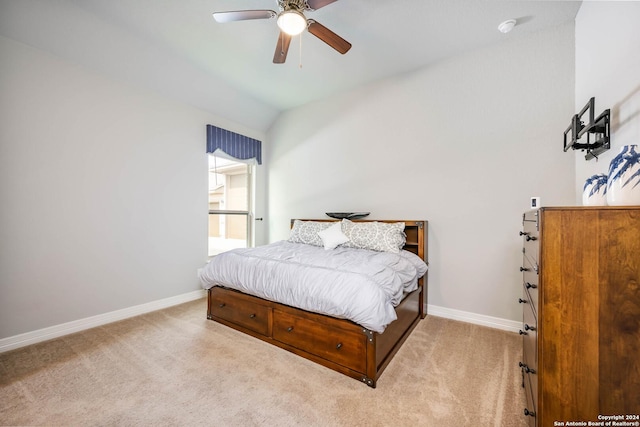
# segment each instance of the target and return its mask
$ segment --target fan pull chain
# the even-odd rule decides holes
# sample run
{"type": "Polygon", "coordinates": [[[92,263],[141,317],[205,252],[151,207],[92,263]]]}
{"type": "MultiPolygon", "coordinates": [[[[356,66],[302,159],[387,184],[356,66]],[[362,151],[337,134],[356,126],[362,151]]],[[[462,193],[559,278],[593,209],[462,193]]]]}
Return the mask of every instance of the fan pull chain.
{"type": "Polygon", "coordinates": [[[302,66],[302,32],[299,36],[299,67],[301,70],[302,66]]]}

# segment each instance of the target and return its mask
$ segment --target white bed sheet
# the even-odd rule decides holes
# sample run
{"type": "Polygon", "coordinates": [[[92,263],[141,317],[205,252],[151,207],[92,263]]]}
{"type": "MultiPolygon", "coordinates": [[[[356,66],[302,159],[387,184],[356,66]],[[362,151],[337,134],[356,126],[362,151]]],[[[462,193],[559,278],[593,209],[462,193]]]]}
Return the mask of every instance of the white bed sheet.
{"type": "Polygon", "coordinates": [[[206,289],[220,285],[269,300],[310,311],[350,320],[376,332],[383,332],[387,325],[397,318],[394,308],[402,299],[405,294],[417,289],[417,280],[426,273],[428,267],[417,255],[404,250],[397,254],[341,247],[331,250],[304,244],[281,241],[256,248],[236,249],[215,256],[199,273],[202,286],[206,289]]]}

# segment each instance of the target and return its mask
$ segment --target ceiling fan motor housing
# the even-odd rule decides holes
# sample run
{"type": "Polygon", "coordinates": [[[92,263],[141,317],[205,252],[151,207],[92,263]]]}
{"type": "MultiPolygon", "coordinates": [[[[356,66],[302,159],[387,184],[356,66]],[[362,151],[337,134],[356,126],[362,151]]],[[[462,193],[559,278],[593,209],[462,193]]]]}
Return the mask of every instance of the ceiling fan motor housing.
{"type": "Polygon", "coordinates": [[[300,12],[304,10],[309,10],[311,9],[308,5],[306,0],[278,0],[278,6],[281,11],[287,11],[292,10],[300,12]]]}

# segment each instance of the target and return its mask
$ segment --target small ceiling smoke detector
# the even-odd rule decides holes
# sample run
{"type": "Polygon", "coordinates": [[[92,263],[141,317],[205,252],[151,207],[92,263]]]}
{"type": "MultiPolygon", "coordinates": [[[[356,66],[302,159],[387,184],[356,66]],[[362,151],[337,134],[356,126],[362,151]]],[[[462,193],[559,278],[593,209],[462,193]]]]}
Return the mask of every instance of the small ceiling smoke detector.
{"type": "Polygon", "coordinates": [[[498,26],[498,30],[503,33],[507,33],[511,31],[515,26],[516,24],[516,20],[514,19],[510,19],[503,22],[498,26]]]}

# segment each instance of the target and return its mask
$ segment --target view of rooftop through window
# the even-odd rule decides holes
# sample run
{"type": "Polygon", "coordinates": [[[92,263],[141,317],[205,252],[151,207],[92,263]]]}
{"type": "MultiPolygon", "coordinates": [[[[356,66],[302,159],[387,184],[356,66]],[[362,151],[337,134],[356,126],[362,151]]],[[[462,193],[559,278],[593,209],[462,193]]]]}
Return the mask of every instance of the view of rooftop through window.
{"type": "Polygon", "coordinates": [[[212,256],[234,248],[243,248],[248,246],[250,227],[251,166],[244,163],[238,162],[215,155],[209,155],[209,210],[208,255],[212,256]]]}

